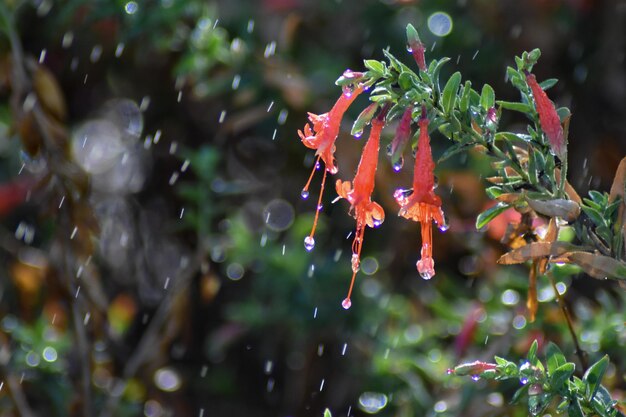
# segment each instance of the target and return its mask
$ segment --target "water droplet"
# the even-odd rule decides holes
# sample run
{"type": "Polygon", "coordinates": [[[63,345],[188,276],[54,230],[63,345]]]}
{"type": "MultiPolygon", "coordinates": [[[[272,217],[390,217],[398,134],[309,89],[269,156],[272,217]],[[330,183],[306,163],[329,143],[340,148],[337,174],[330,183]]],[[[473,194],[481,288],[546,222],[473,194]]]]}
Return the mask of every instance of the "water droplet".
{"type": "Polygon", "coordinates": [[[320,211],[323,209],[323,204],[319,204],[317,207],[317,210],[320,211]]]}
{"type": "Polygon", "coordinates": [[[413,50],[410,45],[407,44],[406,47],[407,52],[412,53],[413,51],[413,50]]]}
{"type": "Polygon", "coordinates": [[[472,375],[471,378],[473,381],[478,381],[480,380],[480,376],[478,375],[472,375]]]}
{"type": "Polygon", "coordinates": [[[342,88],[343,93],[345,97],[350,98],[352,95],[353,91],[352,87],[348,85],[344,85],[342,88]]]}
{"type": "Polygon", "coordinates": [[[308,190],[304,189],[303,189],[300,194],[302,199],[306,200],[309,196],[310,195],[308,190]]]}
{"type": "Polygon", "coordinates": [[[333,168],[328,169],[328,172],[333,175],[337,173],[338,172],[338,168],[335,166],[331,167],[333,168]]]}
{"type": "Polygon", "coordinates": [[[389,143],[386,148],[386,152],[388,156],[392,156],[393,152],[393,148],[391,143],[389,143]]]}
{"type": "Polygon", "coordinates": [[[355,273],[359,271],[360,263],[359,255],[355,253],[352,254],[351,263],[351,267],[353,272],[355,273]]]}
{"type": "Polygon", "coordinates": [[[353,135],[356,139],[360,139],[362,137],[363,131],[364,130],[358,130],[360,131],[356,131],[353,135]]]}
{"type": "Polygon", "coordinates": [[[342,302],[342,307],[346,310],[350,309],[351,305],[352,304],[350,299],[349,298],[345,298],[342,302]]]}
{"type": "Polygon", "coordinates": [[[399,172],[402,168],[403,167],[404,159],[401,155],[400,158],[393,163],[393,169],[395,172],[399,172]]]}
{"type": "Polygon", "coordinates": [[[438,227],[441,232],[445,232],[450,229],[448,228],[450,227],[447,221],[442,224],[438,226],[438,227]]]}
{"type": "Polygon", "coordinates": [[[306,250],[310,252],[311,251],[314,249],[315,245],[315,241],[313,237],[311,236],[307,236],[304,240],[304,245],[306,250]]]}
{"type": "Polygon", "coordinates": [[[373,221],[373,225],[374,227],[378,227],[383,223],[382,221],[378,219],[374,219],[373,221]]]}
{"type": "Polygon", "coordinates": [[[430,280],[435,274],[434,267],[434,262],[432,258],[421,258],[416,264],[417,269],[421,277],[426,280],[430,280]]]}
{"type": "Polygon", "coordinates": [[[520,383],[523,385],[527,384],[528,382],[528,378],[526,377],[521,377],[520,379],[520,383]]]}
{"type": "Polygon", "coordinates": [[[451,375],[455,373],[454,369],[452,368],[448,368],[446,372],[449,375],[451,375]]]}

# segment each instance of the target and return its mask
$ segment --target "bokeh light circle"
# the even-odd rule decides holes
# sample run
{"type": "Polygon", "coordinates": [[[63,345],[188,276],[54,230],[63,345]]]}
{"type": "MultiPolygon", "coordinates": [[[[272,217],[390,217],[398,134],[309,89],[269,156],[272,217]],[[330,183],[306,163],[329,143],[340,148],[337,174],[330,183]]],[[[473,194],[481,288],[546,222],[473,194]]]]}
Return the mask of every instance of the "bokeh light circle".
{"type": "Polygon", "coordinates": [[[428,19],[427,24],[430,31],[435,35],[441,37],[447,36],[451,33],[453,26],[453,22],[451,16],[444,12],[434,12],[428,19]]]}

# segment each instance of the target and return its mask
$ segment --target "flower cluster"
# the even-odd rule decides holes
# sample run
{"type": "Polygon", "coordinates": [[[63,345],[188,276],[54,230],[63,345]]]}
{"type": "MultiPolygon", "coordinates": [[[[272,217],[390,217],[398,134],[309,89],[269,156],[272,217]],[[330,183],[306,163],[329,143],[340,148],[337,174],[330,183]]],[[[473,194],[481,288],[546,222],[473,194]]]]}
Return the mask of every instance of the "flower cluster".
{"type": "MultiPolygon", "coordinates": [[[[359,270],[365,230],[366,226],[377,227],[384,221],[385,214],[383,208],[372,200],[375,184],[375,176],[378,164],[381,136],[389,108],[388,104],[379,110],[379,106],[375,103],[365,109],[355,124],[360,124],[357,136],[361,135],[364,124],[371,122],[369,137],[364,146],[356,174],[353,181],[336,180],[337,200],[343,198],[350,203],[349,213],[356,219],[356,228],[352,245],[352,276],[347,296],[341,304],[347,310],[351,305],[351,298],[356,276],[359,270]]],[[[411,220],[420,222],[422,235],[421,259],[417,263],[417,269],[421,276],[428,279],[435,275],[432,253],[432,222],[434,221],[443,228],[444,220],[440,199],[435,193],[434,168],[428,132],[428,122],[426,107],[422,105],[422,115],[419,121],[420,132],[415,162],[413,186],[412,190],[397,190],[395,196],[400,206],[399,215],[411,220]]],[[[355,98],[366,88],[362,74],[348,71],[342,77],[351,81],[344,85],[344,92],[329,112],[321,115],[309,114],[309,119],[313,125],[313,129],[308,125],[298,133],[304,145],[316,150],[317,158],[314,168],[302,192],[302,197],[307,199],[310,183],[321,159],[325,166],[320,193],[312,230],[304,241],[305,248],[310,251],[315,245],[314,234],[322,204],[322,195],[327,174],[335,174],[339,171],[334,160],[335,145],[343,115],[355,98]]],[[[411,127],[415,106],[411,105],[405,109],[390,146],[390,153],[395,172],[402,168],[403,160],[403,152],[411,136],[411,127]]]]}

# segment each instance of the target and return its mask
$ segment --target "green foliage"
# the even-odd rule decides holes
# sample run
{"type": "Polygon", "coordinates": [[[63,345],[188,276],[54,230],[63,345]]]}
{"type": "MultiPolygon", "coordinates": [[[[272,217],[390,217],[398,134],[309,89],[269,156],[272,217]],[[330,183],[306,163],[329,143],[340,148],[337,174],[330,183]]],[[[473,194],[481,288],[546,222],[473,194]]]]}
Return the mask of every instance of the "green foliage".
{"type": "Polygon", "coordinates": [[[451,372],[458,376],[472,375],[474,381],[482,378],[496,381],[519,380],[522,385],[513,395],[511,402],[516,403],[526,399],[529,415],[536,416],[552,411],[559,413],[566,411],[572,416],[584,416],[597,415],[603,417],[614,417],[623,415],[616,406],[618,402],[612,399],[608,390],[601,383],[610,361],[607,354],[588,368],[582,379],[574,376],[575,364],[567,361],[560,349],[553,343],[548,343],[545,354],[545,362],[540,361],[537,355],[538,345],[536,339],[531,345],[524,361],[519,364],[500,357],[495,357],[495,363],[477,362],[457,365],[451,372]]]}

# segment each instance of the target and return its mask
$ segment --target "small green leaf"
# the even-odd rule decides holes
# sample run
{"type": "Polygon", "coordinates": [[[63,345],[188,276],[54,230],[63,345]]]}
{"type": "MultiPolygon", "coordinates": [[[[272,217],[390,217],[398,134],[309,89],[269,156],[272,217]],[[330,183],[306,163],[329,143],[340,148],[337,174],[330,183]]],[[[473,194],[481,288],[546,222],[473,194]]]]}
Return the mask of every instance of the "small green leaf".
{"type": "Polygon", "coordinates": [[[564,123],[566,119],[570,117],[571,115],[571,111],[566,107],[561,107],[557,109],[557,113],[562,124],[563,123],[564,123]]]}
{"type": "Polygon", "coordinates": [[[595,209],[586,205],[581,205],[581,208],[586,215],[593,221],[596,226],[600,226],[605,225],[605,222],[603,217],[601,213],[595,209]]]}
{"type": "Polygon", "coordinates": [[[366,125],[370,123],[371,120],[375,114],[378,108],[378,103],[372,103],[361,112],[355,121],[352,128],[351,133],[354,136],[359,137],[361,136],[366,125]]]}
{"type": "Polygon", "coordinates": [[[522,397],[528,393],[528,391],[530,384],[526,384],[517,390],[514,394],[510,402],[512,404],[516,404],[522,397]]]}
{"type": "Polygon", "coordinates": [[[398,77],[398,84],[403,90],[407,90],[411,89],[414,85],[412,74],[410,72],[404,71],[398,77]]]}
{"type": "Polygon", "coordinates": [[[508,204],[501,202],[479,214],[476,220],[476,229],[480,229],[487,225],[487,224],[497,216],[506,210],[510,207],[508,204]]]}
{"type": "Polygon", "coordinates": [[[552,78],[551,79],[547,79],[538,84],[540,85],[540,86],[544,91],[550,88],[555,85],[558,81],[558,79],[552,78]]]}
{"type": "Polygon", "coordinates": [[[532,111],[532,107],[529,105],[524,103],[516,102],[512,102],[499,100],[495,103],[505,109],[525,113],[529,113],[532,111]]]}
{"type": "Polygon", "coordinates": [[[565,357],[557,345],[552,342],[549,342],[546,349],[546,357],[548,372],[551,374],[558,368],[567,363],[567,361],[565,357]]]}
{"type": "Polygon", "coordinates": [[[461,80],[461,73],[457,71],[449,78],[443,90],[442,95],[442,105],[443,109],[446,114],[450,114],[456,102],[457,97],[457,93],[461,80]]]}
{"type": "Polygon", "coordinates": [[[471,81],[467,80],[465,83],[461,97],[459,107],[462,113],[466,113],[469,108],[470,101],[471,81]]]}
{"type": "Polygon", "coordinates": [[[486,84],[483,87],[481,94],[480,103],[483,109],[487,111],[490,108],[494,106],[495,98],[495,93],[493,89],[490,85],[486,84]]]}
{"type": "MultiPolygon", "coordinates": [[[[467,150],[476,144],[472,142],[473,143],[456,143],[445,150],[443,154],[439,158],[437,163],[440,163],[457,154],[467,150]]],[[[446,124],[446,128],[444,130],[450,125],[446,124]]]]}
{"type": "Polygon", "coordinates": [[[487,195],[490,199],[495,199],[504,193],[501,187],[497,186],[491,186],[493,187],[489,187],[485,190],[487,195]]]}
{"type": "Polygon", "coordinates": [[[534,340],[529,349],[529,351],[527,357],[528,361],[533,365],[537,362],[537,356],[538,344],[537,340],[534,340]]]}
{"type": "Polygon", "coordinates": [[[531,150],[528,155],[529,156],[528,163],[528,174],[529,180],[532,185],[538,185],[538,170],[535,152],[531,150]]]}
{"type": "Polygon", "coordinates": [[[323,417],[332,417],[331,411],[327,408],[326,408],[324,412],[324,413],[323,417]]]}
{"type": "Polygon", "coordinates": [[[598,361],[591,366],[585,373],[583,377],[583,381],[586,385],[585,390],[585,396],[588,401],[591,401],[595,395],[600,385],[602,379],[604,375],[609,364],[609,359],[607,354],[598,361]]]}
{"type": "Polygon", "coordinates": [[[383,75],[385,71],[385,69],[383,65],[384,64],[379,61],[375,60],[364,60],[364,63],[365,67],[374,72],[378,74],[383,75]]]}
{"type": "Polygon", "coordinates": [[[436,89],[439,93],[439,74],[443,65],[448,62],[451,58],[445,57],[437,61],[433,61],[429,67],[428,73],[430,74],[430,78],[432,81],[432,87],[436,89]],[[432,67],[432,72],[431,70],[432,67]]]}
{"type": "Polygon", "coordinates": [[[574,399],[570,404],[568,408],[568,416],[571,417],[585,417],[585,415],[577,399],[574,399]]]}
{"type": "Polygon", "coordinates": [[[551,373],[550,378],[550,384],[553,390],[557,391],[561,389],[573,374],[575,370],[575,364],[570,362],[564,364],[556,369],[551,373]]]}
{"type": "Polygon", "coordinates": [[[409,44],[416,42],[422,43],[421,42],[417,31],[412,24],[409,23],[406,28],[406,32],[407,40],[409,44]]]}

